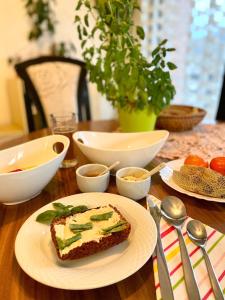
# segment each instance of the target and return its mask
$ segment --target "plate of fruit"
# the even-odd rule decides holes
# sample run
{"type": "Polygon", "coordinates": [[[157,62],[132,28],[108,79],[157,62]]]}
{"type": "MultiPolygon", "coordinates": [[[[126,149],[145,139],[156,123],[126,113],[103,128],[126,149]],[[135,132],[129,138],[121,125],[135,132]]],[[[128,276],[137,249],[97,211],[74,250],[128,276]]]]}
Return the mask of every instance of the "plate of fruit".
{"type": "Polygon", "coordinates": [[[215,157],[208,161],[205,160],[199,156],[195,155],[190,155],[184,159],[180,159],[171,161],[167,163],[165,168],[160,171],[160,175],[162,179],[167,185],[176,190],[184,194],[197,198],[205,200],[210,201],[225,203],[225,157],[215,157]]]}

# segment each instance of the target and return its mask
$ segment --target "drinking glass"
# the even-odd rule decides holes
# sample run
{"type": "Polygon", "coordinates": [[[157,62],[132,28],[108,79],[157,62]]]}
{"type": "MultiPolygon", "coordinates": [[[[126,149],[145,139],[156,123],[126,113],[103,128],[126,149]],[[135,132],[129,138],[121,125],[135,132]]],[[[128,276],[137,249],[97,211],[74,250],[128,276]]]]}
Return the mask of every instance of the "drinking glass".
{"type": "MultiPolygon", "coordinates": [[[[66,113],[65,114],[59,115],[52,114],[50,115],[51,121],[51,125],[52,133],[55,134],[59,134],[67,136],[70,140],[70,144],[68,150],[64,159],[60,167],[62,168],[66,168],[73,167],[78,164],[77,163],[77,159],[75,154],[74,143],[72,136],[77,129],[76,113],[66,113]]],[[[60,149],[56,149],[55,148],[56,152],[60,151],[60,149]]],[[[57,144],[54,146],[57,148],[57,144]]]]}

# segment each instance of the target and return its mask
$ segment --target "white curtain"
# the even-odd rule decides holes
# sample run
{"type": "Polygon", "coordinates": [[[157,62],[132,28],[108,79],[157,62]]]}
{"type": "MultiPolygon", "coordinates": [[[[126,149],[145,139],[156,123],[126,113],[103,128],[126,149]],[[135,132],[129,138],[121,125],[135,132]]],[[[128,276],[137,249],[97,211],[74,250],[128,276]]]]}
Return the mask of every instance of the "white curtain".
{"type": "Polygon", "coordinates": [[[166,37],[169,41],[169,46],[177,48],[173,55],[172,53],[170,59],[179,67],[172,75],[177,92],[174,103],[179,103],[197,106],[207,109],[207,120],[213,120],[217,111],[224,71],[225,59],[225,0],[141,0],[142,12],[141,16],[143,25],[146,33],[146,38],[143,44],[143,50],[146,55],[150,57],[151,52],[158,42],[166,37]]]}

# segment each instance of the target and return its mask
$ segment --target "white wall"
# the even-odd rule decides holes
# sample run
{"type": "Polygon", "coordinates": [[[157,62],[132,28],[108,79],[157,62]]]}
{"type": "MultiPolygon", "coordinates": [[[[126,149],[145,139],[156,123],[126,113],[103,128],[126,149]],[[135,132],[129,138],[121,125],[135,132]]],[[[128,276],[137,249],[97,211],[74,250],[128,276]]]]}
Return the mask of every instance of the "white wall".
{"type": "MultiPolygon", "coordinates": [[[[0,0],[0,44],[1,42],[0,51],[0,125],[11,123],[11,115],[6,86],[7,79],[15,77],[13,68],[8,65],[7,61],[10,56],[19,56],[25,59],[37,56],[38,55],[47,53],[48,45],[48,41],[47,37],[43,38],[38,44],[35,42],[28,42],[27,37],[29,30],[29,20],[27,18],[23,0],[6,0],[8,1],[0,0]]],[[[75,27],[73,23],[74,19],[76,0],[68,0],[66,1],[57,1],[56,13],[56,17],[59,22],[57,26],[57,33],[55,37],[55,41],[73,41],[77,49],[76,56],[77,58],[81,58],[80,44],[77,35],[75,27]]],[[[115,114],[110,105],[105,99],[98,94],[94,85],[90,85],[93,119],[105,119],[114,117],[115,114]]]]}

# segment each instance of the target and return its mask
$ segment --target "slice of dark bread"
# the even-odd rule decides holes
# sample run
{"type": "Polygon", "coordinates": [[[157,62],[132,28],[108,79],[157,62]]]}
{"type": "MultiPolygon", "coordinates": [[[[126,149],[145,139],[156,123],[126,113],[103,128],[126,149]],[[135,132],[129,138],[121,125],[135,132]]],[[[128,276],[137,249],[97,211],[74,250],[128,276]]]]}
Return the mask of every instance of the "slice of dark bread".
{"type": "MultiPolygon", "coordinates": [[[[128,238],[131,228],[131,226],[119,211],[117,208],[110,205],[102,207],[94,208],[82,213],[74,214],[54,219],[51,224],[51,234],[52,240],[56,249],[58,257],[63,260],[69,260],[78,259],[87,256],[91,255],[100,251],[108,249],[122,242],[128,238]],[[72,218],[76,219],[76,217],[85,217],[80,214],[89,214],[93,211],[94,216],[103,209],[107,209],[110,208],[116,216],[116,219],[125,223],[123,226],[123,230],[117,232],[113,232],[106,234],[97,234],[98,240],[89,240],[86,242],[82,242],[82,238],[77,242],[70,244],[70,250],[66,249],[66,254],[64,250],[69,247],[65,247],[63,250],[59,248],[58,239],[56,231],[57,225],[63,225],[67,224],[66,230],[68,231],[68,222],[71,222],[72,218]]],[[[93,227],[97,226],[101,226],[101,221],[89,221],[93,224],[99,224],[97,225],[93,225],[93,227]]],[[[87,231],[84,231],[80,233],[85,235],[87,231]]],[[[102,232],[101,228],[98,232],[102,232]]],[[[107,220],[103,222],[106,224],[107,220]]],[[[107,227],[105,224],[103,227],[107,227]]],[[[88,230],[93,230],[92,228],[88,230]]],[[[109,228],[111,224],[110,223],[109,228]]],[[[65,226],[64,229],[65,232],[65,226]]]]}

